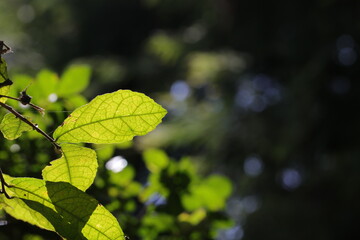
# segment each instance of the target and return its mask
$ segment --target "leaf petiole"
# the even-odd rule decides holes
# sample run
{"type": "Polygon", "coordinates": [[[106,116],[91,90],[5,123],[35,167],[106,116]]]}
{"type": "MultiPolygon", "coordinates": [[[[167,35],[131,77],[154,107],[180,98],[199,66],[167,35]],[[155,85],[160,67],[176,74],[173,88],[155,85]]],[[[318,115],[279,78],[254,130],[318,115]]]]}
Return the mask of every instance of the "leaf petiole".
{"type": "Polygon", "coordinates": [[[9,196],[7,192],[6,191],[5,186],[10,188],[11,186],[7,184],[4,178],[3,173],[0,167],[0,177],[1,187],[0,194],[4,194],[6,198],[11,199],[14,197],[9,196]]]}

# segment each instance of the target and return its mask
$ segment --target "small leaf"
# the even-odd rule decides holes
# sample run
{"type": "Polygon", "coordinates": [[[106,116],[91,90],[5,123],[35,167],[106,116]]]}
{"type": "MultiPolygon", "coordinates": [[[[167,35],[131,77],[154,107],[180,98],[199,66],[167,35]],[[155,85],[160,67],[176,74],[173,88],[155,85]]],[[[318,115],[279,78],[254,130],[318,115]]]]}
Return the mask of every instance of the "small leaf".
{"type": "Polygon", "coordinates": [[[91,71],[90,66],[77,64],[78,65],[73,65],[66,69],[62,76],[58,85],[57,94],[60,96],[66,96],[81,92],[82,91],[88,86],[91,73],[91,71]]]}
{"type": "Polygon", "coordinates": [[[39,72],[36,76],[36,80],[29,83],[28,92],[33,98],[34,101],[38,103],[43,105],[46,101],[47,103],[49,95],[55,93],[58,82],[58,76],[55,72],[45,69],[39,72]]]}
{"type": "Polygon", "coordinates": [[[16,118],[13,114],[9,113],[4,116],[4,117],[0,125],[0,129],[6,139],[12,140],[16,139],[21,136],[23,132],[33,130],[32,127],[22,121],[18,118],[16,118]]]}
{"type": "Polygon", "coordinates": [[[200,207],[204,207],[212,211],[217,211],[222,209],[225,207],[227,198],[228,198],[232,191],[232,185],[229,179],[225,177],[218,175],[213,175],[197,184],[192,184],[188,193],[181,196],[182,200],[182,203],[187,211],[192,211],[200,207]]]}
{"type": "Polygon", "coordinates": [[[169,159],[165,152],[159,149],[147,149],[143,154],[143,158],[146,165],[149,170],[154,173],[158,173],[163,169],[168,166],[169,162],[169,159]]]}
{"type": "Polygon", "coordinates": [[[98,96],[89,103],[77,109],[66,119],[62,125],[56,129],[53,136],[59,142],[68,142],[77,143],[81,142],[94,143],[118,143],[128,141],[137,135],[144,135],[153,130],[161,121],[167,111],[148,97],[143,94],[126,90],[120,90],[118,91],[98,96]]]}
{"type": "Polygon", "coordinates": [[[91,149],[75,145],[68,144],[64,144],[62,147],[62,157],[49,163],[52,164],[44,168],[42,173],[44,180],[58,182],[67,182],[71,184],[84,192],[93,183],[96,173],[98,165],[95,151],[91,149]]]}
{"type": "Polygon", "coordinates": [[[81,95],[74,95],[67,97],[63,99],[64,103],[64,107],[68,109],[75,109],[88,103],[87,99],[81,95]]]}
{"type": "Polygon", "coordinates": [[[52,182],[31,178],[15,178],[9,183],[14,186],[11,189],[18,198],[14,199],[8,199],[2,198],[5,211],[14,217],[31,223],[48,230],[55,231],[65,239],[78,240],[94,239],[99,240],[121,240],[125,239],[123,232],[114,216],[109,212],[93,198],[68,183],[62,182],[52,182]],[[15,208],[19,211],[14,211],[15,208]],[[20,214],[25,212],[25,215],[20,214]]]}
{"type": "MultiPolygon", "coordinates": [[[[12,82],[8,79],[7,66],[7,65],[4,59],[0,57],[0,95],[8,95],[10,89],[10,85],[6,83],[10,81],[10,83],[12,82]]],[[[7,98],[0,97],[0,102],[1,102],[5,103],[7,100],[7,98]]]]}

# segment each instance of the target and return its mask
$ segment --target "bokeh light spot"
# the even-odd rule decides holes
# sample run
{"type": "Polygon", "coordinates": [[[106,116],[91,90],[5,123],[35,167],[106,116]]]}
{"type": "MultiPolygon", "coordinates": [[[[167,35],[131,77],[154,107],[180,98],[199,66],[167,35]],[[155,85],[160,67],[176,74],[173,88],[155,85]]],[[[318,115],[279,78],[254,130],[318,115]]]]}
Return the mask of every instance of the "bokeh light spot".
{"type": "Polygon", "coordinates": [[[247,196],[242,200],[242,204],[245,212],[249,214],[255,212],[259,207],[259,203],[258,199],[254,196],[247,196]]]}
{"type": "Polygon", "coordinates": [[[355,44],[354,40],[352,36],[347,34],[344,34],[337,38],[336,43],[337,49],[339,50],[343,48],[354,48],[355,46],[355,44]]]}
{"type": "Polygon", "coordinates": [[[115,173],[121,172],[128,164],[127,160],[121,156],[116,156],[112,158],[105,164],[106,169],[115,173]]]}
{"type": "Polygon", "coordinates": [[[219,240],[238,240],[242,239],[244,235],[244,231],[241,225],[235,225],[235,226],[229,229],[225,230],[220,230],[216,239],[219,240]]]}
{"type": "Polygon", "coordinates": [[[345,47],[346,48],[341,48],[338,53],[338,59],[341,65],[347,66],[351,66],[352,65],[356,62],[357,58],[357,54],[353,48],[345,47]]]}
{"type": "Polygon", "coordinates": [[[238,90],[235,96],[235,102],[238,107],[255,112],[261,112],[265,110],[269,105],[273,105],[281,100],[281,86],[274,80],[268,76],[264,74],[258,74],[246,80],[242,80],[239,85],[238,90]]]}
{"type": "Polygon", "coordinates": [[[188,84],[184,81],[177,81],[173,83],[171,87],[170,92],[173,98],[178,101],[183,101],[189,96],[190,92],[190,88],[188,84]]]}
{"type": "Polygon", "coordinates": [[[16,144],[13,144],[10,146],[10,150],[12,153],[19,152],[21,148],[20,145],[16,144]]]}
{"type": "Polygon", "coordinates": [[[48,100],[51,102],[56,102],[58,98],[57,94],[53,93],[48,96],[48,100]]]}
{"type": "Polygon", "coordinates": [[[246,158],[244,162],[244,166],[243,166],[245,174],[251,176],[257,176],[261,174],[263,170],[263,164],[260,158],[253,156],[246,158]]]}
{"type": "Polygon", "coordinates": [[[283,170],[282,174],[281,175],[282,187],[287,190],[292,190],[297,188],[301,185],[302,179],[302,177],[299,172],[295,169],[288,168],[288,169],[283,170]]]}

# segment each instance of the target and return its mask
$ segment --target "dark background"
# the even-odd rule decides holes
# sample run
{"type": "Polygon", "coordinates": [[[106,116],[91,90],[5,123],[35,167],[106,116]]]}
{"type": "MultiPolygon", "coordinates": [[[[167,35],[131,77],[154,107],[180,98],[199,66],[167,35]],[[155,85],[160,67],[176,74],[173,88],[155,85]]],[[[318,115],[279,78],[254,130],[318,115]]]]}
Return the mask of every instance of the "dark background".
{"type": "Polygon", "coordinates": [[[169,112],[162,127],[138,142],[140,148],[161,147],[173,156],[193,155],[204,174],[221,173],[231,178],[234,185],[234,193],[228,204],[228,213],[236,222],[235,227],[221,234],[218,239],[356,239],[360,237],[358,229],[360,181],[359,118],[359,76],[360,2],[356,0],[273,1],[213,0],[137,0],[33,1],[0,1],[0,38],[13,48],[14,54],[6,56],[10,74],[21,73],[33,74],[45,67],[60,72],[71,62],[89,63],[93,68],[92,83],[85,93],[88,98],[122,88],[143,92],[162,104],[169,112]]]}

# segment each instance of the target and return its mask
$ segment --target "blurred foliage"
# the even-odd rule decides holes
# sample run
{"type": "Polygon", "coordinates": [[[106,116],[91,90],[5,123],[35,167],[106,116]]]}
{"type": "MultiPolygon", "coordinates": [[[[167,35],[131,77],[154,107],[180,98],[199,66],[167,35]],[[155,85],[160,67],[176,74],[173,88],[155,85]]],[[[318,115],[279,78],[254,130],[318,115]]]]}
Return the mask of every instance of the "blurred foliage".
{"type": "MultiPolygon", "coordinates": [[[[276,1],[247,1],[223,0],[205,1],[173,0],[105,1],[93,0],[85,2],[51,0],[45,1],[31,0],[25,4],[20,1],[0,1],[0,38],[14,48],[15,55],[6,55],[13,72],[34,73],[45,67],[61,71],[70,63],[91,64],[94,73],[90,87],[84,92],[87,97],[120,88],[127,88],[146,93],[156,98],[169,112],[165,123],[149,136],[136,140],[130,148],[98,146],[98,152],[103,162],[121,153],[131,164],[137,181],[146,182],[146,164],[142,162],[138,152],[153,148],[161,148],[177,160],[185,155],[190,156],[192,163],[201,175],[215,172],[227,175],[233,182],[234,193],[227,204],[227,213],[234,219],[235,227],[219,233],[218,239],[333,239],[359,238],[356,221],[360,211],[357,201],[359,197],[359,117],[356,111],[359,100],[359,59],[360,23],[358,19],[359,5],[357,0],[276,1]]],[[[106,170],[102,168],[102,173],[95,183],[98,188],[106,189],[106,170]]],[[[180,219],[196,219],[203,216],[202,209],[195,212],[181,215],[180,219]]],[[[149,164],[149,170],[154,172],[167,164],[163,162],[149,164]]],[[[19,172],[26,164],[23,159],[12,160],[19,172]]],[[[125,205],[129,210],[137,207],[138,201],[125,205]]],[[[158,190],[170,197],[165,187],[161,185],[158,190]]],[[[165,216],[160,215],[164,222],[173,222],[165,216]]],[[[6,159],[9,154],[3,151],[0,155],[6,159]]],[[[102,191],[92,189],[100,195],[102,191]]],[[[120,203],[111,206],[116,208],[120,203]]]]}
{"type": "MultiPolygon", "coordinates": [[[[213,175],[208,178],[203,179],[196,175],[194,166],[188,158],[184,158],[177,162],[169,158],[166,153],[158,149],[150,149],[144,152],[144,162],[149,172],[148,180],[144,183],[135,180],[136,171],[130,165],[120,171],[107,166],[103,176],[99,175],[97,183],[98,191],[103,192],[102,197],[108,209],[117,214],[122,226],[132,230],[131,235],[144,239],[166,239],[170,236],[179,239],[211,239],[217,234],[217,229],[231,226],[231,222],[222,212],[225,207],[225,202],[232,192],[231,182],[225,177],[213,175]],[[220,227],[214,227],[212,223],[221,221],[228,223],[220,227]],[[219,191],[220,187],[224,191],[219,191]]],[[[35,97],[33,103],[40,104],[50,110],[45,114],[34,113],[35,109],[23,108],[22,112],[26,117],[31,116],[34,122],[48,122],[52,125],[56,123],[57,116],[50,113],[65,114],[77,104],[82,105],[85,101],[74,101],[72,105],[64,104],[72,99],[83,99],[79,93],[88,86],[91,71],[87,65],[70,65],[60,77],[50,70],[41,70],[34,79],[26,75],[14,75],[12,89],[19,90],[24,88],[35,97]]],[[[3,165],[8,160],[4,170],[18,176],[37,175],[39,170],[51,161],[54,154],[43,154],[52,149],[43,145],[23,146],[23,142],[32,142],[36,139],[40,143],[43,139],[30,128],[11,114],[6,114],[1,124],[4,136],[1,161],[3,165]],[[20,171],[15,171],[18,167],[12,159],[22,159],[20,171]],[[27,162],[29,154],[32,154],[34,163],[27,162]],[[6,141],[16,139],[15,143],[6,141]],[[18,138],[23,132],[25,137],[18,138]]],[[[43,177],[47,180],[56,180],[63,179],[67,182],[66,177],[61,176],[66,169],[60,167],[63,157],[43,169],[43,177]]],[[[90,149],[72,145],[64,144],[63,149],[69,159],[74,155],[79,158],[77,162],[90,160],[92,153],[90,149]]],[[[115,148],[131,148],[131,144],[125,142],[116,146],[96,144],[95,147],[103,146],[103,151],[100,147],[99,159],[102,164],[114,155],[115,148]]],[[[84,179],[73,185],[84,191],[90,185],[84,179]]],[[[9,239],[20,237],[20,232],[15,233],[10,231],[3,236],[9,239]]],[[[22,213],[18,207],[18,212],[12,213],[18,218],[26,220],[27,218],[20,216],[22,213]]],[[[33,185],[42,184],[41,180],[33,179],[33,185]]],[[[24,231],[22,240],[37,236],[26,235],[24,231]]],[[[5,200],[3,204],[11,204],[15,199],[5,200]]],[[[159,111],[161,107],[152,106],[152,111],[159,111]]],[[[93,165],[97,168],[97,163],[89,162],[89,167],[93,165]]],[[[51,237],[50,233],[43,233],[44,237],[51,237]]],[[[105,95],[107,100],[115,93],[105,95]]],[[[145,98],[143,94],[133,93],[140,97],[145,98]]],[[[63,230],[57,229],[62,234],[68,235],[63,230]]],[[[150,104],[148,99],[139,99],[150,104]]],[[[104,102],[99,95],[98,102],[104,102]]],[[[82,175],[90,176],[82,170],[82,175]]],[[[76,175],[77,179],[85,176],[76,175]]],[[[72,118],[77,114],[74,110],[72,118]]],[[[129,94],[127,90],[122,94],[129,94]]],[[[121,104],[127,104],[124,100],[121,104]]],[[[150,118],[146,124],[150,124],[150,118]]],[[[87,106],[90,108],[91,101],[87,106]]],[[[37,230],[41,232],[45,230],[37,230]]]]}

